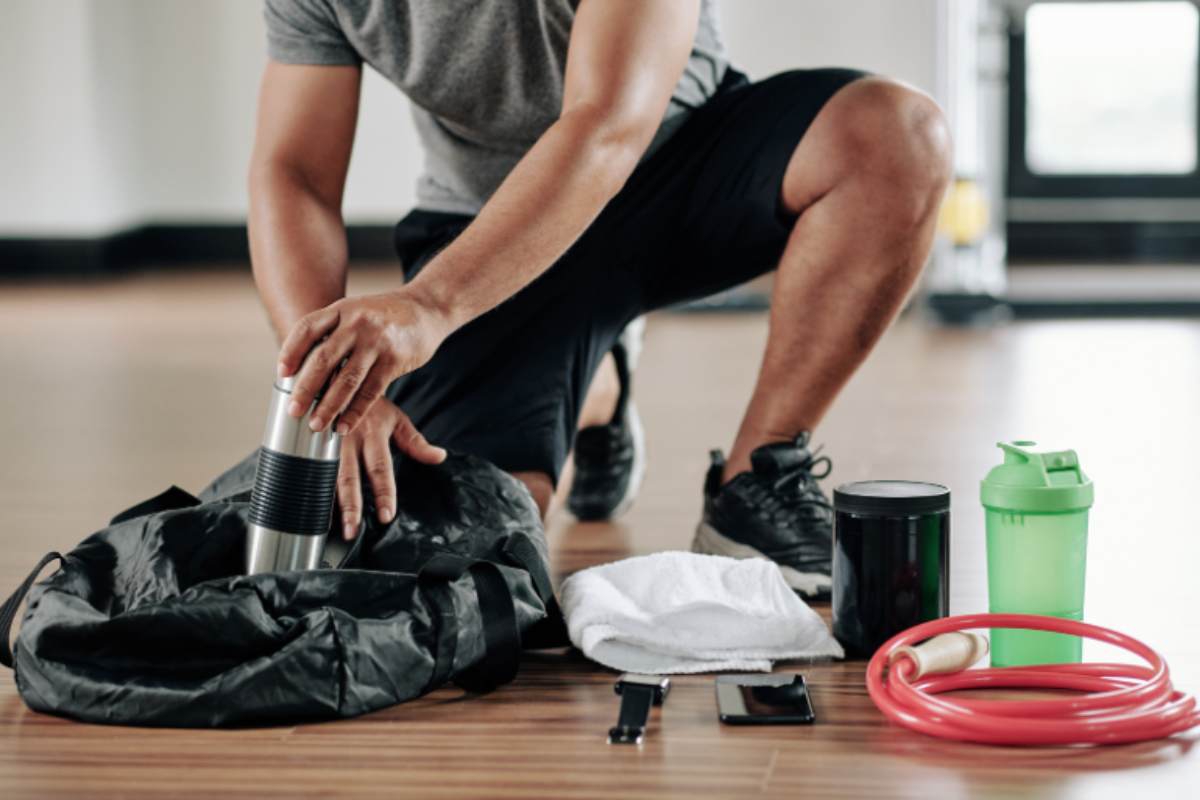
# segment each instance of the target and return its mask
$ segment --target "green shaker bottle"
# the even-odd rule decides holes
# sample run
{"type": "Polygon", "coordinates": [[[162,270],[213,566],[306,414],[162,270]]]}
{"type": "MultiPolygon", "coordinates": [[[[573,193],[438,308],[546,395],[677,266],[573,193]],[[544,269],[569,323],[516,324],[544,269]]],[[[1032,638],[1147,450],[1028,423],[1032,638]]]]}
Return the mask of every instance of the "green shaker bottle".
{"type": "MultiPolygon", "coordinates": [[[[989,608],[992,613],[1030,613],[1080,620],[1083,613],[1088,511],[1093,502],[1093,484],[1080,468],[1075,451],[1038,452],[1036,442],[1019,441],[998,444],[1004,452],[1004,463],[993,468],[980,485],[986,520],[989,608]]],[[[991,640],[992,666],[1080,662],[1082,650],[1080,637],[1040,631],[993,629],[991,640]]]]}

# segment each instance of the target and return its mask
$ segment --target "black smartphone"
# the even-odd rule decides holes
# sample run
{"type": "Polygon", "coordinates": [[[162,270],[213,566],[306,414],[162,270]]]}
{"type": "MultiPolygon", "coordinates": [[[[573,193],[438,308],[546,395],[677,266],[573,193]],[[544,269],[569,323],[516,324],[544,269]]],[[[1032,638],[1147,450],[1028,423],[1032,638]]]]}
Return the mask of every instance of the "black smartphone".
{"type": "Polygon", "coordinates": [[[799,674],[747,674],[743,675],[723,675],[716,678],[717,703],[721,722],[729,724],[810,724],[815,722],[815,715],[804,676],[799,674]]]}

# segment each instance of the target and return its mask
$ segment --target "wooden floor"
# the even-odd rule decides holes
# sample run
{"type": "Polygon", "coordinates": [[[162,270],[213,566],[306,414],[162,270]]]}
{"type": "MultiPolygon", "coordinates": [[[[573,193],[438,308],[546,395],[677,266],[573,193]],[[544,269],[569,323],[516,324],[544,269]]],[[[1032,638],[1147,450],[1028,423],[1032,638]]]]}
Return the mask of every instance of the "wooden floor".
{"type": "MultiPolygon", "coordinates": [[[[810,728],[726,728],[717,723],[711,677],[681,677],[642,749],[605,746],[604,734],[617,713],[611,674],[570,653],[530,656],[514,684],[482,698],[447,689],[418,701],[348,722],[261,730],[169,731],[91,726],[31,713],[19,699],[9,674],[0,675],[0,797],[349,795],[610,797],[790,795],[812,797],[912,797],[1155,798],[1200,796],[1200,731],[1162,743],[1098,749],[1002,749],[945,743],[887,726],[864,694],[861,663],[799,666],[809,677],[820,722],[810,728]]],[[[1087,618],[1140,636],[1167,656],[1178,685],[1200,692],[1200,516],[1196,507],[1200,444],[1200,323],[1193,321],[1028,322],[990,330],[942,330],[910,317],[896,326],[817,434],[836,464],[828,484],[871,477],[913,478],[945,482],[954,492],[952,611],[984,610],[986,585],[977,482],[999,455],[993,444],[1000,438],[1041,437],[1077,449],[1097,485],[1088,567],[1087,618]]],[[[7,593],[45,550],[69,548],[118,510],[173,483],[193,489],[257,444],[273,367],[274,347],[246,276],[236,273],[208,273],[67,286],[0,286],[0,588],[7,593]]],[[[649,474],[635,509],[617,524],[576,524],[562,512],[552,516],[550,534],[557,574],[628,555],[687,546],[697,517],[707,449],[727,445],[751,381],[766,328],[762,317],[663,315],[651,320],[636,392],[648,431],[649,474]]],[[[359,292],[384,285],[390,276],[377,273],[358,279],[359,292]]]]}

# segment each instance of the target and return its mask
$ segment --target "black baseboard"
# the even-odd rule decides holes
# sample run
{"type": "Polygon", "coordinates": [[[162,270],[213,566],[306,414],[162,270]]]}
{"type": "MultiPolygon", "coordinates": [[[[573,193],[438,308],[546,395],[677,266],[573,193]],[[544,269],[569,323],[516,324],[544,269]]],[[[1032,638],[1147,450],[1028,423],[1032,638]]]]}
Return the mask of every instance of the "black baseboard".
{"type": "Polygon", "coordinates": [[[1200,223],[1182,222],[1172,223],[1124,222],[1088,223],[1078,222],[1010,222],[1007,226],[1007,256],[1010,263],[1031,262],[1040,264],[1081,262],[1090,263],[1194,263],[1200,260],[1200,223]]]}
{"type": "MultiPolygon", "coordinates": [[[[226,268],[244,268],[250,258],[245,225],[174,225],[158,224],[91,238],[0,238],[0,278],[100,277],[144,269],[167,269],[180,266],[226,268]]],[[[391,225],[351,225],[347,231],[350,259],[356,261],[395,260],[391,225]]]]}
{"type": "Polygon", "coordinates": [[[1200,301],[1184,299],[1083,300],[1079,301],[1055,300],[1013,300],[1008,303],[1014,317],[1018,319],[1123,318],[1195,318],[1200,316],[1200,301]]]}
{"type": "Polygon", "coordinates": [[[1200,318],[1200,301],[1186,298],[1138,299],[1084,299],[1072,300],[1021,298],[1006,298],[983,294],[934,293],[927,297],[928,307],[941,322],[951,325],[990,324],[997,321],[1013,319],[1083,319],[1106,318],[1200,318]]]}

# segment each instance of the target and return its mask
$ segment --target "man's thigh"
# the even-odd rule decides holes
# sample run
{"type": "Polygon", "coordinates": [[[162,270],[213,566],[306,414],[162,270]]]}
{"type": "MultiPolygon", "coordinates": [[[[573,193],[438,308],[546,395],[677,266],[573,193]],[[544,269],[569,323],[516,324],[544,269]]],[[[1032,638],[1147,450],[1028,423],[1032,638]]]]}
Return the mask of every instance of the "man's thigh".
{"type": "MultiPolygon", "coordinates": [[[[773,269],[790,234],[791,222],[780,210],[780,186],[791,154],[826,100],[861,74],[843,69],[789,72],[761,82],[726,89],[693,113],[676,134],[640,165],[620,193],[562,259],[515,296],[450,336],[427,365],[394,383],[388,392],[432,443],[482,456],[507,471],[545,473],[555,482],[572,444],[576,422],[593,372],[627,324],[645,311],[724,290],[773,269]]],[[[397,247],[409,278],[468,224],[470,217],[416,212],[397,226],[397,247]]]]}
{"type": "MultiPolygon", "coordinates": [[[[573,250],[517,295],[455,332],[445,341],[427,365],[392,384],[388,393],[433,444],[482,456],[506,471],[543,473],[555,482],[572,445],[576,422],[591,377],[603,355],[609,351],[626,324],[641,312],[641,289],[628,279],[628,273],[613,273],[573,250]]],[[[409,256],[405,267],[409,277],[453,237],[454,231],[426,212],[417,213],[427,221],[434,220],[439,231],[423,250],[410,242],[397,248],[409,256]]]]}
{"type": "Polygon", "coordinates": [[[722,90],[688,118],[679,131],[642,164],[577,246],[583,260],[633,272],[647,310],[701,297],[738,285],[775,268],[795,221],[782,207],[781,186],[791,156],[823,106],[842,88],[864,74],[846,68],[789,71],[755,83],[727,80],[722,90]]]}

